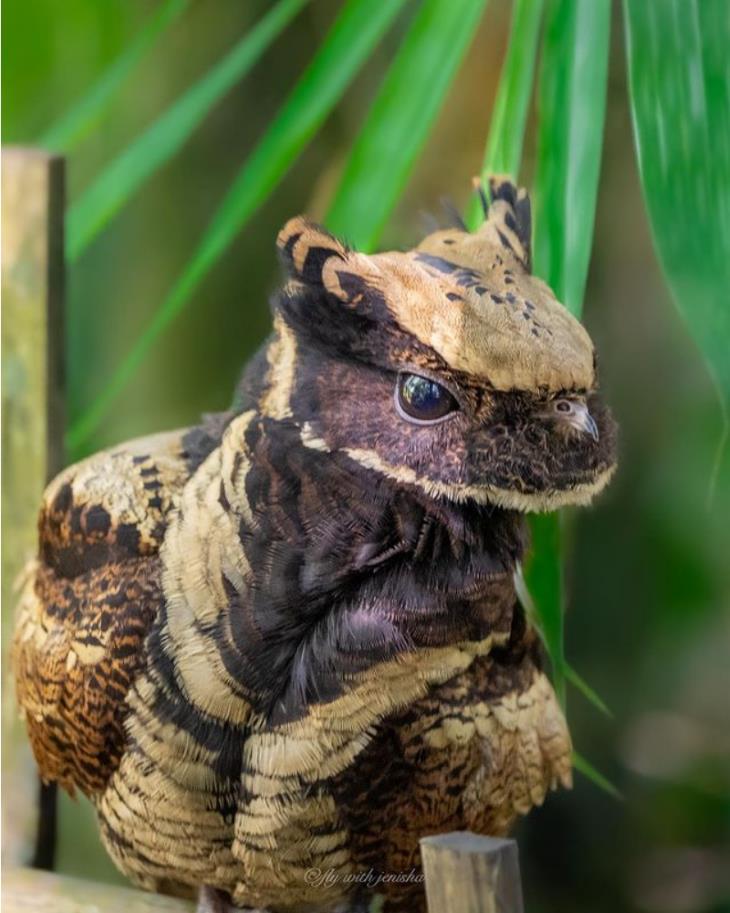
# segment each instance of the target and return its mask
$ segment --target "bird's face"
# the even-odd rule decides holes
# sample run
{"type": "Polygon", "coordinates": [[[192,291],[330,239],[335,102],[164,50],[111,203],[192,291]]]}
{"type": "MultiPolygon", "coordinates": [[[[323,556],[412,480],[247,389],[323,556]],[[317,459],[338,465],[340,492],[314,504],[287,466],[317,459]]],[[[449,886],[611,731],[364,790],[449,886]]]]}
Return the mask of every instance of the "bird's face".
{"type": "Polygon", "coordinates": [[[474,233],[451,229],[430,234],[414,251],[367,256],[351,251],[319,227],[299,218],[289,222],[279,235],[279,248],[292,279],[277,300],[277,339],[269,353],[270,366],[261,407],[266,414],[296,421],[306,447],[346,453],[352,460],[392,480],[454,502],[474,501],[522,511],[549,510],[568,504],[585,504],[607,484],[615,466],[615,424],[598,397],[593,345],[584,328],[529,271],[529,202],[524,194],[505,182],[492,185],[493,201],[483,228],[474,233]]]}

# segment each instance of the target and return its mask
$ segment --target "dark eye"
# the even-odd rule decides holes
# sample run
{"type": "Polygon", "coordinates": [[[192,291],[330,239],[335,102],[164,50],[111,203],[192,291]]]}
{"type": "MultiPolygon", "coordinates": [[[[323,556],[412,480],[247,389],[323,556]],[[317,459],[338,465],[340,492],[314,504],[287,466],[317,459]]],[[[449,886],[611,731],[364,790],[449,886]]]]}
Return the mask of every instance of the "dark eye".
{"type": "Polygon", "coordinates": [[[457,403],[449,392],[439,384],[427,378],[413,374],[399,374],[395,395],[396,406],[400,415],[407,420],[416,423],[429,424],[439,421],[458,408],[457,403]]]}

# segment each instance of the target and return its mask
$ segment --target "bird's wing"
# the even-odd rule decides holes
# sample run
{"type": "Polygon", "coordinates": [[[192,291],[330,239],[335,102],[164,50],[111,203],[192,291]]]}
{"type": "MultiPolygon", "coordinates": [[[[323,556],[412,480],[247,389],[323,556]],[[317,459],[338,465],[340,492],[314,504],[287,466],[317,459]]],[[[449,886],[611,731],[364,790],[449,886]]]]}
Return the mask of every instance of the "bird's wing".
{"type": "Polygon", "coordinates": [[[99,792],[118,763],[123,744],[126,692],[143,663],[145,636],[160,603],[159,550],[169,513],[175,505],[189,472],[183,430],[139,439],[99,453],[65,470],[47,487],[40,512],[38,557],[27,568],[16,623],[13,658],[18,701],[25,717],[32,746],[44,781],[57,781],[72,793],[76,787],[91,795],[99,792]]]}
{"type": "Polygon", "coordinates": [[[496,835],[507,833],[517,815],[524,815],[534,806],[541,806],[548,791],[560,785],[571,786],[571,741],[564,717],[552,687],[544,672],[527,659],[515,664],[500,664],[495,657],[480,657],[469,671],[448,683],[434,696],[438,701],[438,707],[431,706],[430,720],[426,701],[421,725],[427,727],[424,741],[442,761],[442,786],[449,795],[449,786],[454,782],[461,784],[460,800],[463,818],[470,830],[496,835]]]}

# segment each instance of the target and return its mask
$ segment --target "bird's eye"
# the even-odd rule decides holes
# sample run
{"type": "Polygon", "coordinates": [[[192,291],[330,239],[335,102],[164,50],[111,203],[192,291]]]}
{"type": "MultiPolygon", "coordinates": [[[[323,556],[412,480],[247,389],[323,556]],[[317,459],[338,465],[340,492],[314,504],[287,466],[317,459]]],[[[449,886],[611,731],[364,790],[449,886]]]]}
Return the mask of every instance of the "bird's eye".
{"type": "Polygon", "coordinates": [[[404,419],[417,424],[430,424],[440,421],[457,409],[457,404],[454,398],[444,387],[429,379],[415,374],[404,373],[399,375],[395,393],[395,401],[397,410],[404,419]]]}

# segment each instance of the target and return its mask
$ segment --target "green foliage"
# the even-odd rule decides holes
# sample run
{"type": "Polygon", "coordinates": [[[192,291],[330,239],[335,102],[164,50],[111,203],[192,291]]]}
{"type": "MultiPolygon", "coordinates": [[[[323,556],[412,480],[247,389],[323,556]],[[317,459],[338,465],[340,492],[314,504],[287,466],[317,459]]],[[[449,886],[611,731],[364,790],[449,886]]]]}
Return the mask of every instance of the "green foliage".
{"type": "MultiPolygon", "coordinates": [[[[564,688],[565,682],[572,684],[585,698],[589,702],[605,716],[612,718],[613,714],[601,697],[567,661],[563,655],[561,665],[563,673],[560,682],[562,692],[559,696],[564,704],[564,688]]],[[[549,592],[554,590],[562,593],[563,587],[562,562],[553,560],[555,552],[559,547],[559,541],[547,538],[542,544],[548,549],[548,554],[552,556],[547,562],[544,571],[537,565],[533,566],[533,574],[542,586],[546,586],[549,592]]],[[[517,596],[530,622],[546,645],[548,636],[543,626],[543,619],[538,612],[534,598],[526,583],[522,567],[518,566],[514,575],[517,596]]],[[[557,640],[557,648],[553,645],[553,651],[563,650],[562,625],[562,615],[553,617],[554,629],[549,633],[554,645],[557,640]]],[[[549,525],[545,531],[546,536],[555,535],[559,528],[549,525]]],[[[533,536],[533,551],[536,544],[533,536]]]]}
{"type": "Polygon", "coordinates": [[[118,210],[127,203],[138,189],[180,149],[218,101],[247,73],[308,0],[279,0],[250,32],[245,35],[224,58],[220,61],[110,163],[68,212],[66,223],[66,257],[72,262],[80,255],[118,210]]]}
{"type": "Polygon", "coordinates": [[[727,435],[727,403],[730,398],[730,308],[727,303],[730,286],[730,74],[727,67],[730,44],[730,17],[726,0],[665,0],[661,4],[624,0],[631,108],[639,168],[656,249],[675,301],[720,391],[727,435]]]}
{"type": "Polygon", "coordinates": [[[535,179],[535,213],[534,266],[536,274],[545,279],[572,314],[580,316],[591,250],[604,124],[610,25],[610,0],[550,0],[547,7],[538,92],[538,108],[537,169],[535,179]]]}
{"type": "Polygon", "coordinates": [[[67,442],[71,451],[78,451],[99,423],[158,338],[187,303],[192,293],[252,214],[263,202],[319,127],[401,7],[403,0],[374,5],[369,0],[348,0],[324,42],[259,143],[239,173],[215,214],[199,245],[171,290],[153,315],[150,323],[89,409],[70,429],[67,442]]]}
{"type": "Polygon", "coordinates": [[[461,4],[449,0],[424,0],[420,9],[384,81],[365,124],[354,145],[326,221],[331,230],[344,236],[357,247],[367,251],[372,249],[403,187],[483,11],[486,0],[462,0],[461,4]]]}
{"type": "Polygon", "coordinates": [[[167,0],[139,33],[90,90],[71,110],[39,137],[38,145],[59,152],[69,152],[91,131],[117,91],[144,55],[153,45],[157,39],[180,15],[188,5],[189,0],[167,0]]]}

